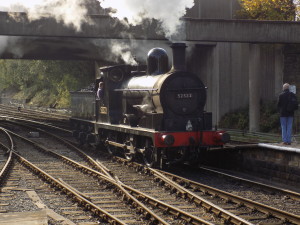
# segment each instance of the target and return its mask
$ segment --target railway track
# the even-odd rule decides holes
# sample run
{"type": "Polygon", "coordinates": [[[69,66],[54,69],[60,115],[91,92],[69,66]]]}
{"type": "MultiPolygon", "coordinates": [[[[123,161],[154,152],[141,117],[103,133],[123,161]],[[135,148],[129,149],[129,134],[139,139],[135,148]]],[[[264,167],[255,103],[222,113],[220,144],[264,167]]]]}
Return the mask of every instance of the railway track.
{"type": "Polygon", "coordinates": [[[18,112],[20,114],[30,115],[32,117],[37,117],[37,118],[41,116],[47,119],[52,118],[60,120],[69,120],[70,116],[68,115],[63,114],[54,112],[44,111],[31,109],[25,108],[18,109],[18,107],[8,105],[0,104],[0,111],[1,113],[10,112],[14,113],[18,112]]]}
{"type": "MultiPolygon", "coordinates": [[[[120,158],[115,158],[113,163],[109,158],[96,154],[99,152],[91,152],[90,154],[99,162],[83,163],[84,171],[94,177],[98,177],[100,184],[104,184],[104,186],[114,186],[114,192],[124,196],[127,204],[135,199],[139,201],[133,203],[132,208],[136,208],[142,215],[137,220],[133,219],[132,222],[137,222],[143,225],[148,217],[152,223],[159,223],[157,218],[163,218],[161,223],[172,224],[180,223],[193,224],[222,224],[226,223],[231,224],[299,224],[299,200],[295,199],[287,204],[290,204],[289,208],[294,208],[293,213],[287,209],[279,210],[266,204],[258,203],[250,199],[250,201],[240,196],[242,192],[238,192],[234,197],[232,193],[226,193],[222,190],[214,190],[217,188],[205,187],[207,186],[170,173],[145,168],[138,164],[130,162],[120,158]],[[144,205],[153,215],[150,214],[138,204],[144,205]],[[126,195],[120,190],[127,191],[126,195]],[[130,201],[129,195],[133,197],[130,201]],[[89,168],[93,166],[94,170],[89,168]]],[[[43,135],[36,140],[40,144],[49,145],[53,145],[53,150],[62,149],[63,146],[58,147],[53,144],[53,140],[45,142],[43,135]]],[[[79,162],[83,161],[79,157],[68,152],[68,157],[79,162]]],[[[261,196],[259,197],[269,199],[274,196],[274,190],[265,197],[261,196]]],[[[23,135],[27,135],[28,131],[23,131],[23,135]]],[[[247,187],[246,190],[250,193],[252,190],[247,187]]],[[[87,199],[91,196],[80,196],[87,199]]],[[[265,187],[260,192],[266,192],[265,187]]],[[[63,182],[69,184],[63,181],[67,178],[61,178],[63,182]]],[[[281,196],[287,196],[286,193],[281,196]]],[[[86,194],[83,190],[82,194],[86,194]]],[[[270,202],[267,204],[275,204],[270,202]]],[[[112,220],[106,219],[108,222],[112,220]]],[[[88,159],[88,156],[83,157],[88,159]]]]}
{"type": "Polygon", "coordinates": [[[74,202],[62,195],[58,195],[57,192],[43,182],[37,177],[31,173],[18,162],[13,162],[13,157],[14,143],[12,137],[5,129],[1,128],[0,130],[1,150],[8,156],[5,164],[0,164],[0,197],[1,201],[0,206],[0,224],[4,223],[6,224],[19,222],[20,224],[27,222],[26,219],[27,214],[37,217],[42,215],[42,208],[45,212],[45,218],[38,221],[33,221],[34,223],[45,224],[43,223],[52,224],[66,224],[73,225],[81,223],[82,224],[88,222],[89,225],[98,224],[97,220],[93,217],[92,213],[87,212],[74,205],[74,202]],[[66,217],[61,215],[66,215],[74,213],[73,220],[79,223],[74,223],[66,217]],[[9,213],[19,212],[22,211],[26,211],[26,214],[18,215],[10,214],[14,216],[9,216],[9,213]],[[5,214],[5,220],[1,219],[1,214],[5,214]],[[48,223],[46,217],[46,213],[49,219],[48,223]],[[52,209],[59,211],[59,214],[52,209]],[[32,215],[30,212],[37,212],[32,215]]]}
{"type": "MultiPolygon", "coordinates": [[[[190,202],[192,202],[197,206],[202,206],[220,216],[224,215],[224,218],[227,218],[227,222],[231,222],[229,217],[230,213],[238,216],[252,223],[256,224],[260,223],[283,224],[287,221],[292,224],[299,224],[300,220],[299,215],[296,215],[287,211],[279,210],[273,207],[268,206],[255,201],[238,196],[200,183],[177,176],[173,174],[147,168],[145,173],[149,174],[158,184],[173,192],[177,195],[190,202]],[[222,212],[218,211],[218,207],[212,208],[206,201],[212,202],[221,208],[225,209],[229,212],[228,215],[222,212]]],[[[130,167],[133,167],[132,172],[138,170],[141,166],[135,163],[129,163],[120,158],[115,159],[122,164],[130,165],[130,167]]],[[[121,169],[117,176],[121,179],[120,177],[124,177],[124,183],[128,182],[132,179],[121,174],[126,172],[122,166],[121,169]]],[[[298,207],[298,214],[299,212],[299,201],[294,203],[289,207],[298,207]]],[[[270,199],[270,198],[274,197],[274,193],[270,193],[268,198],[268,193],[263,196],[270,199]]],[[[117,169],[111,170],[117,172],[117,169]]],[[[129,175],[129,172],[125,173],[129,175]]],[[[272,202],[268,203],[272,205],[272,202]]]]}
{"type": "Polygon", "coordinates": [[[6,177],[10,167],[11,166],[13,162],[12,157],[12,149],[14,148],[14,144],[12,139],[8,132],[4,129],[0,127],[0,182],[2,182],[5,178],[6,177]]]}
{"type": "MultiPolygon", "coordinates": [[[[287,186],[282,184],[277,187],[273,182],[270,182],[262,179],[260,182],[259,179],[258,179],[248,175],[238,174],[234,175],[234,172],[227,171],[229,172],[227,173],[221,170],[214,168],[200,166],[199,169],[210,175],[221,177],[232,183],[233,182],[243,183],[246,187],[250,187],[250,186],[255,188],[262,189],[269,192],[273,195],[275,191],[276,192],[285,197],[299,201],[300,201],[300,192],[292,191],[294,190],[289,190],[287,186]]],[[[300,212],[297,212],[297,214],[300,214],[300,212]]]]}
{"type": "Polygon", "coordinates": [[[28,168],[38,174],[57,188],[64,190],[67,195],[71,195],[76,199],[78,199],[78,204],[84,204],[85,208],[89,208],[97,214],[100,218],[109,222],[113,220],[118,224],[138,224],[141,220],[139,215],[131,211],[133,211],[130,206],[119,197],[115,195],[111,186],[99,185],[98,180],[83,173],[79,169],[86,167],[87,163],[80,157],[76,156],[73,152],[64,149],[64,155],[72,155],[72,158],[76,158],[79,163],[76,167],[78,170],[74,170],[74,160],[69,160],[64,156],[42,147],[38,144],[32,142],[24,143],[25,139],[20,136],[17,136],[18,154],[14,154],[20,162],[28,168]],[[35,149],[31,148],[34,144],[35,149]],[[65,163],[67,162],[73,166],[67,164],[65,163]]]}
{"type": "MultiPolygon", "coordinates": [[[[300,202],[299,200],[300,194],[290,191],[284,190],[259,183],[260,190],[254,191],[249,186],[246,188],[248,193],[242,193],[239,191],[228,192],[215,188],[187,179],[168,173],[161,171],[164,175],[181,186],[188,188],[203,195],[207,194],[214,197],[214,201],[224,201],[230,203],[230,205],[224,207],[229,209],[229,211],[246,219],[253,221],[262,221],[265,223],[282,223],[287,221],[294,224],[299,224],[300,220],[300,202]],[[285,199],[285,203],[281,204],[283,199],[285,199]],[[273,190],[268,192],[267,190],[273,190]]],[[[258,182],[252,182],[248,181],[247,182],[257,186],[258,182]]]]}
{"type": "MultiPolygon", "coordinates": [[[[171,193],[171,197],[169,191],[164,191],[154,183],[153,183],[152,179],[145,179],[148,178],[144,176],[140,177],[140,174],[134,174],[137,176],[128,178],[135,181],[134,183],[139,183],[150,191],[145,193],[145,189],[143,192],[143,188],[136,191],[132,189],[127,190],[132,194],[141,199],[148,204],[149,207],[157,207],[164,212],[158,216],[163,217],[165,212],[170,212],[172,216],[176,216],[180,220],[190,221],[194,221],[193,225],[194,224],[211,223],[223,223],[225,219],[236,224],[248,224],[247,222],[240,218],[228,212],[227,212],[208,202],[206,204],[210,207],[212,207],[218,211],[218,215],[221,213],[224,217],[219,218],[213,213],[207,213],[207,208],[195,208],[193,204],[188,203],[183,199],[177,199],[177,196],[171,193]],[[152,194],[155,192],[159,193],[159,195],[152,194]],[[200,219],[204,217],[207,221],[206,223],[204,219],[200,219]]],[[[127,189],[128,188],[133,185],[130,181],[129,185],[126,181],[125,184],[127,189]]],[[[23,135],[24,135],[28,132],[26,131],[23,135]]]]}
{"type": "MultiPolygon", "coordinates": [[[[17,142],[18,148],[18,152],[35,163],[37,166],[42,168],[45,172],[37,172],[38,168],[33,168],[34,166],[18,154],[16,156],[20,162],[39,174],[43,174],[44,179],[49,180],[48,175],[45,179],[46,173],[55,179],[61,181],[55,184],[61,188],[66,189],[66,186],[73,190],[73,193],[67,195],[75,195],[77,199],[81,196],[80,201],[79,202],[89,209],[93,207],[92,211],[96,211],[97,216],[99,213],[103,218],[109,222],[114,221],[118,224],[144,224],[143,220],[150,219],[151,223],[167,224],[171,224],[175,221],[180,224],[183,219],[195,221],[190,224],[212,224],[202,219],[194,216],[175,208],[171,209],[178,215],[184,215],[184,217],[180,216],[176,219],[165,214],[165,210],[159,214],[144,206],[144,204],[137,200],[115,181],[108,178],[102,179],[103,187],[99,189],[99,185],[88,178],[80,173],[75,175],[68,171],[67,167],[53,159],[40,155],[41,152],[29,150],[29,146],[25,145],[18,140],[17,142]],[[117,193],[121,194],[122,198],[120,198],[113,200],[114,194],[108,195],[112,188],[112,186],[118,187],[117,193]],[[55,165],[55,169],[50,169],[48,164],[46,165],[44,159],[48,162],[51,161],[51,165],[55,165]],[[132,214],[132,208],[137,208],[138,214],[132,214]],[[102,205],[101,209],[95,207],[95,203],[102,205]],[[126,218],[123,223],[117,216],[126,218]],[[90,205],[89,199],[95,202],[90,205]],[[106,201],[103,201],[103,198],[110,198],[106,201]],[[112,216],[112,212],[119,215],[112,216]],[[126,207],[129,208],[124,212],[126,207]],[[105,210],[102,208],[108,208],[105,210]],[[108,206],[104,204],[109,204],[108,206]]],[[[77,168],[83,168],[94,176],[104,176],[89,169],[84,165],[76,165],[77,168]]],[[[68,160],[64,155],[63,159],[74,166],[76,163],[72,160],[68,160]]],[[[44,149],[36,144],[34,145],[44,152],[49,153],[49,150],[44,149]]],[[[150,199],[158,205],[158,201],[152,198],[150,199]]],[[[55,158],[59,156],[55,153],[51,152],[51,155],[55,154],[55,158]]],[[[25,139],[13,134],[24,141],[25,139]]],[[[162,205],[166,206],[166,204],[161,203],[162,205]]]]}
{"type": "Polygon", "coordinates": [[[14,107],[0,104],[0,113],[2,118],[7,117],[17,119],[25,119],[30,120],[39,121],[43,123],[47,123],[53,125],[58,126],[62,128],[68,129],[69,127],[69,116],[55,113],[52,113],[39,111],[27,109],[23,109],[20,111],[18,111],[17,107],[14,107]]]}

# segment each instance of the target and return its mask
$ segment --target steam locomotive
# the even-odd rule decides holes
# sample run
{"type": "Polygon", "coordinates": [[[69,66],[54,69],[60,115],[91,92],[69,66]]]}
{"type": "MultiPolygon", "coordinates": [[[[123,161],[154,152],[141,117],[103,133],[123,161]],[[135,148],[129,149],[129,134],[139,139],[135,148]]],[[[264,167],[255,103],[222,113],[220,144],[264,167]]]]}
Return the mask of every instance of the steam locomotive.
{"type": "Polygon", "coordinates": [[[118,65],[100,68],[101,77],[97,79],[94,87],[98,87],[99,82],[104,82],[103,98],[97,99],[94,91],[81,91],[71,92],[72,117],[71,121],[73,129],[73,134],[82,144],[87,143],[97,145],[103,144],[110,154],[123,156],[131,160],[141,160],[148,166],[160,168],[176,163],[188,162],[192,163],[197,162],[201,159],[201,155],[210,147],[220,147],[230,140],[229,134],[224,131],[212,130],[212,113],[203,111],[206,101],[206,88],[199,78],[185,69],[185,50],[187,46],[183,43],[173,43],[171,47],[173,51],[173,66],[169,71],[167,52],[161,48],[155,48],[149,51],[147,59],[147,66],[118,65]]]}

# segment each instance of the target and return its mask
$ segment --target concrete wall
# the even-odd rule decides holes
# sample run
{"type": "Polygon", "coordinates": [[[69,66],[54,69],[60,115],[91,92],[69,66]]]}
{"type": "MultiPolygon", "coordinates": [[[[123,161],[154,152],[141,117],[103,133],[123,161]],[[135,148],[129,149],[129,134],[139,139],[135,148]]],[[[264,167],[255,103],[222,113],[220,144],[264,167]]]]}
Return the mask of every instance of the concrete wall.
{"type": "Polygon", "coordinates": [[[234,110],[238,108],[247,106],[249,99],[249,83],[248,85],[249,76],[248,72],[249,68],[249,64],[247,59],[249,58],[249,53],[248,44],[234,43],[218,43],[216,50],[218,53],[218,63],[215,65],[219,67],[219,86],[220,90],[219,96],[220,100],[219,105],[219,119],[226,113],[234,110]]]}
{"type": "Polygon", "coordinates": [[[207,87],[207,98],[206,111],[213,111],[213,125],[217,125],[218,122],[224,114],[250,105],[251,109],[251,123],[253,123],[253,130],[259,129],[258,123],[259,121],[259,109],[261,101],[266,102],[277,100],[278,95],[281,91],[284,72],[284,64],[283,45],[266,45],[242,43],[226,43],[220,42],[214,43],[196,43],[193,48],[187,62],[189,70],[198,75],[207,87]]]}
{"type": "Polygon", "coordinates": [[[261,85],[261,100],[265,102],[266,101],[270,101],[277,100],[278,95],[281,93],[282,87],[282,82],[284,74],[284,65],[283,46],[279,45],[261,45],[260,50],[260,58],[259,58],[261,66],[260,73],[260,77],[262,82],[261,85]]]}
{"type": "Polygon", "coordinates": [[[233,111],[241,107],[247,107],[249,100],[249,86],[248,77],[249,63],[248,64],[249,53],[248,44],[238,43],[213,43],[209,44],[197,44],[194,50],[192,59],[189,62],[191,71],[197,74],[208,88],[207,93],[207,98],[206,111],[213,111],[213,125],[217,124],[219,120],[225,113],[233,111]]]}
{"type": "Polygon", "coordinates": [[[230,149],[214,151],[209,151],[206,156],[205,163],[210,166],[218,167],[228,169],[240,171],[259,177],[286,184],[287,185],[291,185],[296,188],[300,188],[300,154],[294,151],[277,150],[262,148],[251,149],[248,147],[239,150],[235,149],[230,150],[230,149]]]}

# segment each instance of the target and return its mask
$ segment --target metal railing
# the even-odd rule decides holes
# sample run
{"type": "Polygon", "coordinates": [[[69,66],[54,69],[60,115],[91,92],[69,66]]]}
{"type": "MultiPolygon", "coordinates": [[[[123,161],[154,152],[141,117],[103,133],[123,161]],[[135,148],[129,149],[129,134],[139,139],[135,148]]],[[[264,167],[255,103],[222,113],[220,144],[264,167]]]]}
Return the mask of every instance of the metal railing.
{"type": "MultiPolygon", "coordinates": [[[[278,143],[282,142],[281,137],[281,132],[280,134],[276,133],[272,133],[254,132],[250,132],[245,130],[227,129],[223,129],[226,130],[231,136],[231,140],[233,141],[237,141],[255,143],[278,143]]],[[[296,143],[300,143],[300,134],[296,133],[293,133],[292,140],[292,142],[296,143]]]]}

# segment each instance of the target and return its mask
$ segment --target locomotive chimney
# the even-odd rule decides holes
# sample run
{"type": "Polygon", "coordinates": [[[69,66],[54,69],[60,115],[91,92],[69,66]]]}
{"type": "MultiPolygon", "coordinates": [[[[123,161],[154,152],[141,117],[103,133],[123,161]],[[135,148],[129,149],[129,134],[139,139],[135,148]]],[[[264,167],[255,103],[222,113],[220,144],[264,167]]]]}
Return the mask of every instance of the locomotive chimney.
{"type": "Polygon", "coordinates": [[[173,53],[173,65],[172,70],[186,70],[185,59],[185,48],[187,47],[185,43],[173,43],[171,46],[173,53]]]}

